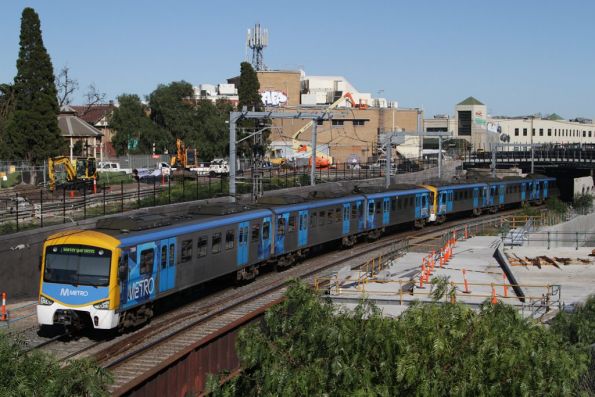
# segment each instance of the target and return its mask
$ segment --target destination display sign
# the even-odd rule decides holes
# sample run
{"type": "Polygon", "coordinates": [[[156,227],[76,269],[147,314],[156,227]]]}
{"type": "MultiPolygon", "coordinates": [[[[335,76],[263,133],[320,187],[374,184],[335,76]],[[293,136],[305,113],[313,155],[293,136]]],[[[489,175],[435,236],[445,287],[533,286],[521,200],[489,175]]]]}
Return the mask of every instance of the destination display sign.
{"type": "Polygon", "coordinates": [[[60,245],[56,246],[51,246],[47,248],[47,253],[62,255],[79,255],[88,256],[107,257],[111,256],[111,252],[108,250],[102,248],[89,246],[77,245],[60,245]]]}

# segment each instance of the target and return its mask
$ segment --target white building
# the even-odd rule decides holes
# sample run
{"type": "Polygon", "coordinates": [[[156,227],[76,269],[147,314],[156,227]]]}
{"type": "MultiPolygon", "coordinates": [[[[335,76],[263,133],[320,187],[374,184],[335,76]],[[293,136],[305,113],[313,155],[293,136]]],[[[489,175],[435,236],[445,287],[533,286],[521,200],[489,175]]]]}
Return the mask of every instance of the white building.
{"type": "Polygon", "coordinates": [[[397,102],[392,102],[388,101],[384,98],[372,98],[371,93],[364,93],[360,92],[347,80],[342,76],[307,76],[302,71],[301,82],[301,104],[306,106],[311,105],[321,105],[330,104],[347,92],[350,92],[356,104],[374,107],[380,107],[384,108],[391,107],[398,107],[397,102]]]}
{"type": "Polygon", "coordinates": [[[551,144],[574,143],[595,143],[595,124],[589,119],[566,120],[556,114],[545,117],[526,116],[522,117],[507,117],[487,115],[487,109],[485,105],[473,97],[469,97],[456,105],[454,115],[436,115],[433,119],[424,119],[424,131],[452,131],[455,138],[463,138],[470,142],[474,149],[484,149],[489,150],[492,143],[502,143],[537,144],[544,143],[551,144]]]}
{"type": "Polygon", "coordinates": [[[194,93],[194,101],[202,100],[206,99],[215,102],[218,100],[225,100],[230,101],[234,105],[238,104],[239,99],[238,95],[238,91],[234,84],[219,84],[215,85],[211,84],[201,84],[198,86],[193,87],[194,93]]]}

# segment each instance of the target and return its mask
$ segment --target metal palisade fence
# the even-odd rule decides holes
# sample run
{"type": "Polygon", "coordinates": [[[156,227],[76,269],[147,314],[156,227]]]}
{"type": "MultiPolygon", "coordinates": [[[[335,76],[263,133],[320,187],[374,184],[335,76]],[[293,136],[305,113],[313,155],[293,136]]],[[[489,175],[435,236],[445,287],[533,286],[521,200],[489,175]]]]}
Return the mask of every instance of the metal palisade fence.
{"type": "MultiPolygon", "coordinates": [[[[228,195],[229,180],[227,175],[214,175],[186,172],[179,175],[145,175],[138,178],[122,173],[102,173],[97,183],[78,183],[59,186],[52,192],[44,186],[18,184],[14,187],[0,189],[0,235],[57,224],[72,223],[81,220],[143,208],[224,196],[228,195]]],[[[244,194],[303,186],[310,184],[310,169],[308,165],[299,167],[265,167],[246,169],[240,172],[237,178],[237,194],[244,194]]],[[[330,168],[316,169],[316,183],[376,178],[385,176],[385,168],[376,164],[352,164],[342,163],[330,168]]],[[[391,173],[398,174],[421,171],[436,165],[433,160],[417,161],[408,160],[396,164],[391,173]]]]}

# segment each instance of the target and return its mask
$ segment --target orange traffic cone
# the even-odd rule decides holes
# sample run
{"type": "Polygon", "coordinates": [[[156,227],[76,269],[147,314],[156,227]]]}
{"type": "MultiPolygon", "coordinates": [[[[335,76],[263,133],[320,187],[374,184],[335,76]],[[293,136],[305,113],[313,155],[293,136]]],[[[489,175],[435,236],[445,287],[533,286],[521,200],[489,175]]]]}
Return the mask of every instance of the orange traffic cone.
{"type": "Polygon", "coordinates": [[[462,292],[469,294],[470,292],[468,282],[466,276],[466,269],[463,268],[462,270],[464,281],[464,291],[462,292]]]}
{"type": "Polygon", "coordinates": [[[491,286],[492,288],[491,303],[493,304],[497,304],[498,302],[496,295],[496,293],[495,288],[493,282],[491,286]]]}

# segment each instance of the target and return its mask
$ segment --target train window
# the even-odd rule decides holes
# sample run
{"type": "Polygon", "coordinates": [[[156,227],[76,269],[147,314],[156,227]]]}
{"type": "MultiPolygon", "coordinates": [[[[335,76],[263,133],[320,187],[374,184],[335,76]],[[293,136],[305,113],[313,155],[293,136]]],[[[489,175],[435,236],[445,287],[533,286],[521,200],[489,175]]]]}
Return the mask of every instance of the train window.
{"type": "Polygon", "coordinates": [[[169,247],[169,266],[174,266],[175,252],[175,246],[174,244],[170,244],[169,247]]]}
{"type": "MultiPolygon", "coordinates": [[[[232,249],[233,249],[234,245],[235,236],[233,230],[227,230],[226,235],[225,247],[227,250],[232,249]]],[[[241,244],[245,237],[244,237],[242,231],[243,233],[244,228],[240,228],[239,239],[239,244],[240,242],[241,244]]]]}
{"type": "Polygon", "coordinates": [[[317,213],[315,212],[313,212],[310,217],[310,228],[312,228],[316,227],[317,221],[317,213]]]}
{"type": "Polygon", "coordinates": [[[340,222],[342,221],[341,212],[340,208],[336,208],[335,211],[335,220],[336,222],[340,222]]]}
{"type": "Polygon", "coordinates": [[[369,205],[368,211],[368,215],[371,216],[374,214],[374,202],[370,202],[369,205]]]}
{"type": "Polygon", "coordinates": [[[184,240],[186,241],[182,241],[181,248],[181,262],[187,262],[191,260],[192,258],[192,240],[184,240]]]}
{"type": "Polygon", "coordinates": [[[258,224],[253,224],[252,226],[251,241],[254,242],[258,242],[260,235],[260,224],[256,223],[258,224]]]}
{"type": "Polygon", "coordinates": [[[263,225],[263,240],[267,240],[269,239],[270,229],[270,224],[269,222],[265,222],[263,225]]]}
{"type": "Polygon", "coordinates": [[[208,240],[207,236],[202,236],[200,237],[199,237],[197,245],[198,257],[205,257],[207,254],[207,246],[208,240]]]}
{"type": "Polygon", "coordinates": [[[354,219],[357,217],[357,207],[355,203],[351,203],[351,218],[354,219]]]}
{"type": "Polygon", "coordinates": [[[392,197],[394,198],[391,198],[390,202],[391,210],[392,212],[396,211],[396,197],[392,197]]]}
{"type": "Polygon", "coordinates": [[[160,261],[161,269],[165,269],[167,266],[167,245],[163,245],[161,248],[161,256],[160,261]]]}
{"type": "Polygon", "coordinates": [[[464,192],[464,199],[468,199],[469,195],[468,193],[469,193],[466,189],[464,192]]]}
{"type": "Polygon", "coordinates": [[[221,250],[221,233],[217,233],[212,236],[212,253],[215,254],[219,253],[221,250]]]}
{"type": "Polygon", "coordinates": [[[278,235],[285,235],[285,218],[282,217],[278,219],[277,232],[278,235]]]}
{"type": "Polygon", "coordinates": [[[294,217],[293,215],[289,217],[288,224],[288,233],[296,231],[295,230],[295,222],[296,224],[295,215],[294,217]]]}
{"type": "Polygon", "coordinates": [[[328,210],[327,213],[327,223],[330,224],[333,222],[333,210],[328,210]]]}
{"type": "Polygon", "coordinates": [[[319,221],[318,225],[320,226],[324,225],[325,221],[325,213],[324,211],[320,211],[319,214],[319,221]]]}
{"type": "Polygon", "coordinates": [[[377,205],[376,208],[376,213],[379,214],[381,213],[382,209],[380,205],[377,205]]]}
{"type": "Polygon", "coordinates": [[[399,211],[402,207],[402,200],[399,200],[397,196],[396,200],[397,198],[397,208],[399,211]]]}
{"type": "Polygon", "coordinates": [[[408,203],[410,207],[413,207],[414,205],[414,197],[412,196],[410,197],[409,198],[408,203]]]}
{"type": "Polygon", "coordinates": [[[147,274],[151,273],[153,268],[154,254],[154,249],[150,248],[152,249],[148,249],[141,252],[140,261],[140,268],[139,270],[141,274],[147,274]]]}

